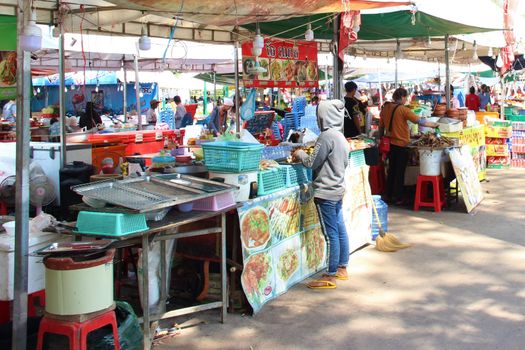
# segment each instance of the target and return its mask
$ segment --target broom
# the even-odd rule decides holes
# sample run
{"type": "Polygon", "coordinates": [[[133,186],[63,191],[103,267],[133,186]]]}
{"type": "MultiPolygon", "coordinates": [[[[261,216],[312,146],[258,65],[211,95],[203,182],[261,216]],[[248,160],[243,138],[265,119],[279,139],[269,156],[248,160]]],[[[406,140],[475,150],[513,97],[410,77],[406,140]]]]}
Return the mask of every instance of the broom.
{"type": "Polygon", "coordinates": [[[374,202],[372,199],[372,205],[379,229],[379,233],[376,239],[376,249],[383,252],[394,252],[398,250],[407,248],[411,246],[411,244],[403,243],[393,234],[384,231],[382,227],[376,207],[374,202]]]}

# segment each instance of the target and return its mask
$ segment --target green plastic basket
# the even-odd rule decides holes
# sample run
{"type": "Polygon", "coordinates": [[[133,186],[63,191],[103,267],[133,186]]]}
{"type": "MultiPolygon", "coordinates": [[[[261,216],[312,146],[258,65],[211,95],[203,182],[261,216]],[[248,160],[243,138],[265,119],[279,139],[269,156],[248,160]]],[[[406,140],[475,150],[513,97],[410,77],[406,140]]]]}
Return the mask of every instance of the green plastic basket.
{"type": "Polygon", "coordinates": [[[262,196],[276,192],[285,188],[285,183],[283,178],[282,173],[279,168],[267,169],[269,170],[260,171],[258,174],[258,196],[262,196]]]}
{"type": "Polygon", "coordinates": [[[90,234],[106,236],[121,236],[143,231],[148,229],[145,216],[144,214],[105,213],[101,212],[80,211],[77,220],[77,232],[84,234],[90,234]]]}
{"type": "Polygon", "coordinates": [[[366,165],[364,151],[362,150],[359,150],[355,151],[351,151],[349,154],[349,166],[353,168],[357,167],[361,167],[366,165]]]}
{"type": "Polygon", "coordinates": [[[285,186],[288,187],[296,186],[302,184],[312,181],[312,170],[300,164],[295,164],[293,165],[281,165],[279,169],[281,172],[285,186]]]}
{"type": "Polygon", "coordinates": [[[238,173],[242,172],[257,171],[258,169],[264,147],[264,145],[251,143],[239,142],[210,142],[202,144],[204,156],[204,161],[208,169],[212,171],[238,173]]]}
{"type": "Polygon", "coordinates": [[[517,114],[513,114],[511,115],[506,115],[506,119],[513,122],[525,122],[525,115],[517,114]]]}

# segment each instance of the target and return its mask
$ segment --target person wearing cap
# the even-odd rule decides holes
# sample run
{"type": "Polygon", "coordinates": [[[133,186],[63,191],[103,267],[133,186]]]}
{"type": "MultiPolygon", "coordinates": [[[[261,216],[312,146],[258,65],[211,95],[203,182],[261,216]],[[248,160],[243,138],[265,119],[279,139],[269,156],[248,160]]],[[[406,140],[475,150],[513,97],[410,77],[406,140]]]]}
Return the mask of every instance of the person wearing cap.
{"type": "Polygon", "coordinates": [[[150,109],[147,110],[146,117],[147,123],[151,126],[155,126],[157,122],[157,114],[155,110],[158,106],[159,102],[156,100],[154,99],[150,101],[150,109]]]}
{"type": "Polygon", "coordinates": [[[208,117],[209,122],[208,123],[208,128],[213,132],[215,136],[222,134],[226,130],[227,126],[226,124],[227,120],[228,112],[230,111],[234,104],[233,100],[230,98],[224,98],[223,104],[219,107],[215,107],[211,113],[208,117]]]}

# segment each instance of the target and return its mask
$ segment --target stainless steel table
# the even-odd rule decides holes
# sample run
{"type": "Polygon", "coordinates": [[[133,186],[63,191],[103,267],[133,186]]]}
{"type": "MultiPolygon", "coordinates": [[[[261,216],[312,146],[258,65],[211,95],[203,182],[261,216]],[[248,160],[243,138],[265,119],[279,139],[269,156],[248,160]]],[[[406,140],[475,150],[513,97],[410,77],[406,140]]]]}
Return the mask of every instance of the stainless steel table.
{"type": "MultiPolygon", "coordinates": [[[[95,237],[118,240],[112,246],[116,248],[120,248],[141,243],[142,251],[142,261],[143,279],[142,284],[143,296],[142,300],[143,312],[144,350],[151,350],[152,336],[159,320],[211,309],[221,308],[221,323],[225,319],[228,298],[227,293],[226,262],[226,212],[236,208],[236,205],[216,212],[201,212],[193,211],[185,214],[172,209],[163,220],[156,222],[148,222],[150,228],[145,231],[118,237],[99,235],[95,237]],[[173,310],[166,313],[165,307],[169,288],[167,281],[168,274],[165,257],[167,240],[205,235],[216,233],[221,233],[221,253],[220,257],[221,265],[221,301],[173,310]],[[161,259],[161,282],[160,299],[161,311],[156,314],[151,314],[149,306],[149,284],[150,280],[148,259],[149,251],[149,245],[154,242],[160,242],[161,259]],[[220,216],[221,225],[215,227],[184,232],[179,232],[180,226],[220,216]]],[[[93,235],[84,235],[76,233],[85,237],[94,237],[93,235]]]]}

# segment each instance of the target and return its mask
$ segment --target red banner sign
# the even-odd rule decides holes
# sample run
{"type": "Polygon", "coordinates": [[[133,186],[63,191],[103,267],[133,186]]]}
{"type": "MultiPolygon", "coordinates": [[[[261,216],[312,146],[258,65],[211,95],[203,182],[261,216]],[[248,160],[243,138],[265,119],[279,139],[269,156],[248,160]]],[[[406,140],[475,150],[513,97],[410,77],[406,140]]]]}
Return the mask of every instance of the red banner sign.
{"type": "Polygon", "coordinates": [[[264,68],[266,72],[258,72],[256,68],[256,59],[252,52],[252,42],[246,42],[242,44],[242,54],[243,82],[245,87],[251,87],[270,88],[274,87],[283,88],[303,88],[318,87],[318,82],[317,45],[315,42],[298,42],[294,43],[265,38],[263,51],[259,57],[259,63],[260,67],[264,68]]]}

